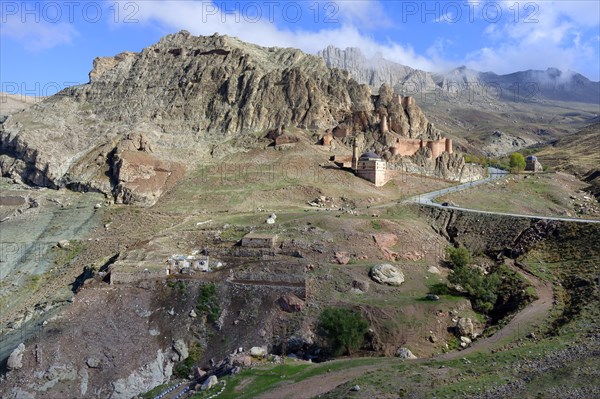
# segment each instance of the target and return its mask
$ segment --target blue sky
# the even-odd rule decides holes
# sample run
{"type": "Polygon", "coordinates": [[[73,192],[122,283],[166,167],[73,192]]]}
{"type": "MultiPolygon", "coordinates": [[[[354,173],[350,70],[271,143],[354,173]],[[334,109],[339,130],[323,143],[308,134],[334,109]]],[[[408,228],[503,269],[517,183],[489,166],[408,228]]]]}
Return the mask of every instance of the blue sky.
{"type": "Polygon", "coordinates": [[[416,68],[437,72],[444,72],[461,65],[484,71],[508,73],[520,70],[554,67],[580,72],[592,80],[600,81],[600,1],[487,1],[483,0],[439,1],[280,1],[272,0],[250,1],[110,1],[17,1],[3,0],[0,4],[0,71],[1,91],[41,96],[51,94],[66,86],[87,82],[93,59],[98,56],[111,56],[123,51],[137,51],[157,41],[166,34],[185,29],[196,35],[209,35],[217,32],[238,37],[243,40],[267,46],[297,47],[312,54],[330,44],[340,47],[360,47],[369,57],[381,53],[386,58],[416,68]]]}

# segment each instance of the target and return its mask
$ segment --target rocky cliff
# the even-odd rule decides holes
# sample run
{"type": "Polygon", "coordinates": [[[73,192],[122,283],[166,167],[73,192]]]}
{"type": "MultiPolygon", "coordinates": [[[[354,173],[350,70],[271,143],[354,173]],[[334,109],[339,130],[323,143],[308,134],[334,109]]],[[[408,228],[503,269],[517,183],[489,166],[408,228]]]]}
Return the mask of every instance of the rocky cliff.
{"type": "Polygon", "coordinates": [[[380,54],[370,59],[365,56],[359,48],[347,48],[344,50],[329,45],[327,48],[319,52],[318,55],[323,58],[329,67],[342,69],[348,71],[352,77],[359,82],[367,84],[376,89],[385,84],[392,87],[399,92],[418,92],[424,90],[435,90],[436,84],[429,73],[387,60],[380,54]]]}
{"type": "Polygon", "coordinates": [[[21,179],[31,184],[53,188],[66,187],[79,190],[95,190],[111,196],[117,202],[150,205],[183,176],[185,168],[218,153],[223,144],[243,137],[255,139],[268,131],[285,125],[316,131],[334,128],[342,139],[360,131],[371,137],[370,147],[389,145],[389,132],[412,138],[440,136],[412,99],[394,96],[392,89],[385,85],[378,96],[372,96],[370,88],[351,79],[346,71],[328,68],[322,58],[305,54],[299,50],[256,46],[225,36],[195,37],[183,31],[169,36],[138,53],[125,52],[112,57],[96,58],[88,84],[70,87],[22,112],[11,115],[0,127],[0,166],[2,174],[21,179]]]}

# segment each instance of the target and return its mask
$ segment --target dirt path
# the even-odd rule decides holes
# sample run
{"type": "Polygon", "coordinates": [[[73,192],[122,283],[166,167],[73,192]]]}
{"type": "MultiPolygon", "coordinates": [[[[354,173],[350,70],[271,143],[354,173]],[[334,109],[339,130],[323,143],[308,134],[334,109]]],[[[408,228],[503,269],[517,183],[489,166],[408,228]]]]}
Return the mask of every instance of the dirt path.
{"type": "MultiPolygon", "coordinates": [[[[475,352],[494,349],[501,346],[503,342],[513,340],[526,335],[530,332],[533,324],[540,322],[548,316],[553,304],[553,292],[551,284],[543,281],[531,274],[509,263],[508,266],[530,282],[535,289],[538,299],[534,301],[510,320],[510,322],[492,336],[475,341],[472,346],[464,350],[456,351],[430,358],[413,360],[413,362],[420,362],[432,360],[449,360],[464,357],[475,352]]],[[[347,382],[367,372],[376,370],[385,366],[385,364],[354,367],[309,378],[301,382],[279,386],[267,393],[260,396],[261,399],[310,398],[326,393],[347,382]]]]}
{"type": "Polygon", "coordinates": [[[370,365],[366,366],[360,366],[348,369],[315,376],[300,382],[282,385],[269,392],[259,396],[258,399],[305,399],[312,398],[316,396],[330,391],[334,389],[338,386],[365,373],[379,369],[383,365],[370,365]]]}

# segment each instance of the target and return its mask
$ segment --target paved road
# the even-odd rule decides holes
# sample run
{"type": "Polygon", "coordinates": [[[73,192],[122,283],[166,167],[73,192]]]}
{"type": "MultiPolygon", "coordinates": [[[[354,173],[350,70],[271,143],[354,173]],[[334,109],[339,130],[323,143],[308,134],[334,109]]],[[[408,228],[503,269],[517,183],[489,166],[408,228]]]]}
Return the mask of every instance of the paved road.
{"type": "Polygon", "coordinates": [[[417,203],[423,205],[441,208],[458,210],[468,212],[525,218],[531,219],[550,220],[585,223],[600,223],[600,220],[562,217],[557,217],[534,215],[529,215],[513,213],[507,213],[479,210],[454,206],[444,206],[433,201],[443,195],[467,189],[496,180],[507,177],[508,173],[502,170],[494,168],[489,168],[489,177],[479,180],[474,181],[427,193],[417,195],[406,200],[405,202],[417,203]]]}

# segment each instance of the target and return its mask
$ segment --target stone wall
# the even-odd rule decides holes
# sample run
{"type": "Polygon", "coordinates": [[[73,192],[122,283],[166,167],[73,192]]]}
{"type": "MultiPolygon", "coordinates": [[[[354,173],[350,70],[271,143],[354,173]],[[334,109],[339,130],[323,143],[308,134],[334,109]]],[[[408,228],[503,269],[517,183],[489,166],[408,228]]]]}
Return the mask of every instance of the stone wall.
{"type": "Polygon", "coordinates": [[[110,276],[110,284],[131,284],[139,282],[145,280],[157,279],[161,279],[166,278],[168,274],[166,269],[159,269],[161,270],[149,271],[111,271],[110,276]]]}

